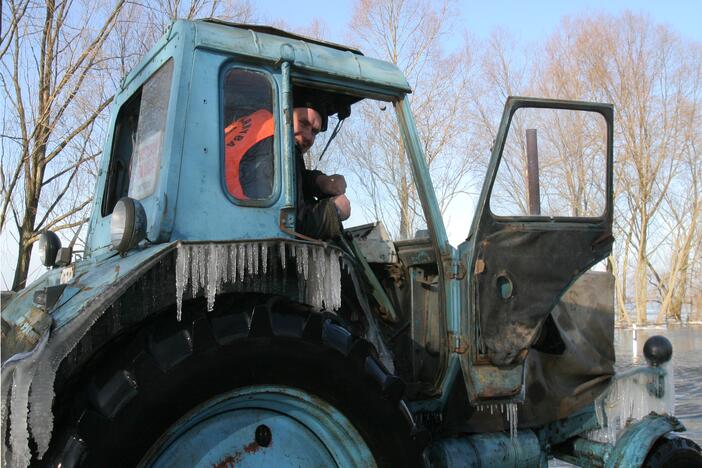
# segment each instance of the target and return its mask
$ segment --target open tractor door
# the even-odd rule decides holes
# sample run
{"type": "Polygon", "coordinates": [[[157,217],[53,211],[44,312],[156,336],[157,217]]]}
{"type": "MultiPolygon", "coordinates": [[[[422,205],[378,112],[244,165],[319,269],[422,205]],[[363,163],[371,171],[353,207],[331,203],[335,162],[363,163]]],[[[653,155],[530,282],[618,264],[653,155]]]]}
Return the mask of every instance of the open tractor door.
{"type": "Polygon", "coordinates": [[[549,327],[549,314],[570,285],[591,267],[608,256],[612,248],[613,176],[613,107],[603,104],[512,97],[507,101],[495,141],[487,174],[468,239],[460,248],[460,254],[468,273],[461,295],[462,311],[462,333],[470,344],[460,360],[472,404],[520,402],[524,400],[525,362],[529,349],[549,327]]]}

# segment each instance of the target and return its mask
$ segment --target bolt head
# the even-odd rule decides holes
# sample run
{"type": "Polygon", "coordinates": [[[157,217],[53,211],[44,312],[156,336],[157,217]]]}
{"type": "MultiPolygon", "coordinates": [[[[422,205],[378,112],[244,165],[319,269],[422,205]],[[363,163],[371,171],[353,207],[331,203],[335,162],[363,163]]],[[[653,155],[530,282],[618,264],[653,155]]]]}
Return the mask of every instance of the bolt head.
{"type": "Polygon", "coordinates": [[[272,438],[272,434],[270,428],[265,425],[260,425],[256,428],[255,435],[255,440],[258,445],[262,447],[267,447],[270,445],[272,438]]]}

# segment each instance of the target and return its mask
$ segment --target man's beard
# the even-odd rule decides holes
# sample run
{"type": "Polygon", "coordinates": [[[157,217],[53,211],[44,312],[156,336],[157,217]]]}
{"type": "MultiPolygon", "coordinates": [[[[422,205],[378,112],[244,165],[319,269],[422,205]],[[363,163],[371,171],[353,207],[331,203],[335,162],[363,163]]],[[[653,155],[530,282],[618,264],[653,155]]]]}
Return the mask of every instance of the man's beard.
{"type": "Polygon", "coordinates": [[[295,148],[299,153],[304,155],[309,149],[308,147],[306,150],[302,148],[302,145],[296,141],[295,144],[295,148]]]}

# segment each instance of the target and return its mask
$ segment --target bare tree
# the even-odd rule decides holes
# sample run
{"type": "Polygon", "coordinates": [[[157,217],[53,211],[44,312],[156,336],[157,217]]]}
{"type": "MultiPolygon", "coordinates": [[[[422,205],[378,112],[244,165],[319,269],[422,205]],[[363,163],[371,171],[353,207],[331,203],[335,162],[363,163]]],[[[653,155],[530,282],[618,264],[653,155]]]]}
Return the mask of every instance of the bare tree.
{"type": "Polygon", "coordinates": [[[700,134],[696,132],[685,137],[690,146],[690,151],[684,155],[676,183],[666,192],[664,205],[661,209],[663,219],[661,223],[670,234],[663,241],[667,246],[664,250],[668,251],[667,274],[659,275],[654,265],[649,266],[660,292],[661,304],[656,322],[660,323],[668,319],[682,321],[683,303],[687,300],[690,304],[693,300],[688,297],[692,279],[690,273],[693,269],[695,263],[699,261],[699,252],[702,241],[702,188],[699,183],[702,178],[702,159],[696,149],[700,134]]]}
{"type": "MultiPolygon", "coordinates": [[[[461,119],[464,114],[458,98],[466,86],[465,62],[443,53],[440,46],[442,38],[450,29],[450,5],[446,2],[436,6],[422,0],[390,0],[378,1],[360,0],[356,3],[350,29],[357,46],[367,54],[385,59],[397,65],[404,73],[413,89],[412,105],[420,138],[442,208],[465,187],[470,160],[458,143],[466,137],[461,119]]],[[[423,220],[422,210],[396,120],[385,111],[389,105],[375,101],[368,101],[356,106],[358,116],[341,137],[343,154],[353,160],[351,167],[365,195],[363,204],[365,209],[384,222],[400,238],[408,238],[423,220]]]]}
{"type": "Polygon", "coordinates": [[[69,239],[71,246],[80,240],[79,229],[86,220],[96,173],[96,164],[106,133],[106,111],[121,80],[175,19],[213,16],[244,21],[251,19],[252,7],[247,1],[227,0],[163,1],[155,3],[127,3],[123,0],[107,0],[97,3],[78,0],[65,2],[26,0],[9,0],[3,12],[3,23],[9,25],[0,35],[0,84],[5,104],[2,116],[1,178],[0,231],[6,232],[8,221],[12,220],[18,243],[18,257],[12,286],[15,290],[24,287],[27,278],[32,246],[42,230],[71,231],[69,239]]]}
{"type": "MultiPolygon", "coordinates": [[[[665,310],[676,309],[673,305],[683,292],[679,286],[686,283],[686,266],[694,254],[694,205],[674,207],[668,194],[674,191],[699,194],[700,187],[686,173],[697,157],[693,152],[693,137],[700,112],[700,64],[702,60],[698,45],[684,41],[666,27],[654,24],[646,17],[627,13],[620,16],[602,16],[565,19],[559,29],[547,39],[539,58],[514,63],[509,60],[511,48],[504,46],[505,40],[492,38],[487,47],[489,56],[484,62],[484,74],[498,91],[491,94],[531,94],[547,97],[613,102],[616,110],[614,142],[616,159],[615,218],[616,236],[619,240],[610,267],[617,272],[620,313],[626,318],[626,291],[629,276],[632,272],[637,323],[645,324],[651,284],[657,284],[665,310]],[[668,275],[658,275],[656,270],[679,256],[670,267],[668,275]]],[[[566,178],[565,187],[573,194],[579,191],[574,188],[587,186],[575,179],[587,180],[590,175],[573,166],[574,179],[566,178]]],[[[695,198],[688,196],[685,201],[690,202],[695,198]]]]}
{"type": "Polygon", "coordinates": [[[249,0],[155,0],[157,1],[128,3],[118,21],[115,33],[111,38],[111,49],[122,62],[120,78],[125,75],[166,31],[173,21],[180,19],[216,18],[221,20],[245,23],[252,21],[255,17],[254,8],[249,0]]]}
{"type": "Polygon", "coordinates": [[[14,144],[3,152],[3,180],[3,201],[0,210],[0,228],[5,229],[9,211],[19,235],[18,257],[12,288],[17,289],[23,287],[27,277],[32,245],[40,231],[47,229],[58,231],[81,224],[80,214],[89,203],[89,196],[76,196],[72,188],[83,164],[98,156],[85,146],[74,146],[78,136],[92,131],[98,117],[112,100],[111,93],[100,86],[97,76],[105,62],[102,47],[113,28],[124,3],[120,1],[99,7],[69,2],[8,2],[8,18],[13,26],[3,38],[0,80],[8,110],[4,122],[7,136],[14,144]],[[82,98],[84,89],[92,80],[91,99],[82,98]],[[52,198],[42,197],[48,193],[52,198]]]}

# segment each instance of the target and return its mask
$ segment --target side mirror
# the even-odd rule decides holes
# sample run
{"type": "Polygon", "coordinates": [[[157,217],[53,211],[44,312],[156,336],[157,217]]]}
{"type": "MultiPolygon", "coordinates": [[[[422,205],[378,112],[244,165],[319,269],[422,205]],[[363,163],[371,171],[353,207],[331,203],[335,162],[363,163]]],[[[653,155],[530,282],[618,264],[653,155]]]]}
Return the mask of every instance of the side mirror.
{"type": "Polygon", "coordinates": [[[146,236],[147,220],[145,211],[142,204],[138,201],[128,197],[124,197],[117,201],[112,214],[111,225],[111,242],[114,249],[121,253],[125,253],[137,245],[146,236]]]}
{"type": "Polygon", "coordinates": [[[58,236],[53,231],[44,231],[39,236],[37,243],[40,259],[43,265],[47,267],[53,267],[55,264],[58,251],[61,249],[61,242],[58,236]]]}

